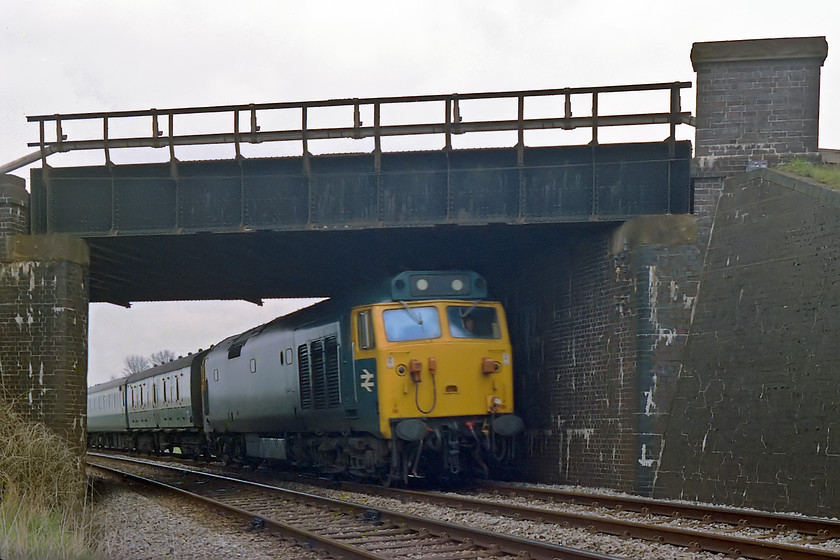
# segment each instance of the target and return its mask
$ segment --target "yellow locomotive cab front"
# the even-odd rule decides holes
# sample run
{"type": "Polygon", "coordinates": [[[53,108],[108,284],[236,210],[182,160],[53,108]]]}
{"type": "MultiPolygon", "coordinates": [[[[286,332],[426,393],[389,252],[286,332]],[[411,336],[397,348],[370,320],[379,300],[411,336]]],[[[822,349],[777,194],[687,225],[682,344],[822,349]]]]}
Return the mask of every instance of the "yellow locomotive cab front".
{"type": "Polygon", "coordinates": [[[511,349],[503,308],[499,303],[456,300],[425,300],[418,302],[393,302],[354,309],[355,359],[375,360],[380,429],[383,437],[390,439],[393,423],[402,419],[465,418],[473,417],[480,425],[475,428],[486,430],[485,422],[488,416],[513,413],[513,379],[511,349]]]}

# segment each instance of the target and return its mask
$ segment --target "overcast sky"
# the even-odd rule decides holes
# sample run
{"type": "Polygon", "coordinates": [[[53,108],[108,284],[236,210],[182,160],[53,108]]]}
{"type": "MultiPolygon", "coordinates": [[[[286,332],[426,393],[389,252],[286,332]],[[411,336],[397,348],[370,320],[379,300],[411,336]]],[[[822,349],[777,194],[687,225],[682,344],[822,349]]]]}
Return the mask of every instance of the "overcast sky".
{"type": "MultiPolygon", "coordinates": [[[[37,127],[26,122],[26,115],[343,98],[492,91],[696,80],[689,57],[693,42],[780,37],[827,36],[830,52],[822,70],[821,147],[840,149],[840,3],[836,0],[765,0],[761,2],[658,0],[654,1],[600,0],[508,1],[485,0],[369,1],[215,1],[22,0],[4,3],[0,31],[0,165],[32,152],[25,143],[37,140],[37,127]]],[[[91,305],[89,383],[102,382],[119,373],[126,356],[170,349],[178,355],[193,351],[289,311],[301,302],[271,301],[261,308],[244,302],[209,302],[136,304],[129,310],[105,304],[91,305]]],[[[102,164],[102,154],[87,154],[85,159],[56,155],[52,165],[102,164]]],[[[683,93],[683,109],[694,111],[694,89],[683,93]]],[[[682,137],[693,139],[691,128],[683,126],[682,137]]],[[[28,179],[27,168],[14,173],[28,179]]]]}

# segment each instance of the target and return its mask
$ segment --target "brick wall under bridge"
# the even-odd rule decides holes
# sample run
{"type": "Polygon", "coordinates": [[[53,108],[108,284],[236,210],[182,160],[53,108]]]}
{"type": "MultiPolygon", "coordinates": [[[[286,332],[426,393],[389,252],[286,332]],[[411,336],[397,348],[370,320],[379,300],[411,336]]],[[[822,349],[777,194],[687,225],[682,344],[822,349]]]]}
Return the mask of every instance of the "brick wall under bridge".
{"type": "Polygon", "coordinates": [[[660,454],[668,403],[675,386],[697,289],[696,274],[702,256],[695,242],[697,233],[695,219],[689,215],[638,218],[622,225],[592,227],[561,238],[525,263],[502,289],[515,342],[514,356],[517,369],[517,402],[528,426],[523,475],[534,480],[616,488],[632,492],[651,493],[660,454]]]}

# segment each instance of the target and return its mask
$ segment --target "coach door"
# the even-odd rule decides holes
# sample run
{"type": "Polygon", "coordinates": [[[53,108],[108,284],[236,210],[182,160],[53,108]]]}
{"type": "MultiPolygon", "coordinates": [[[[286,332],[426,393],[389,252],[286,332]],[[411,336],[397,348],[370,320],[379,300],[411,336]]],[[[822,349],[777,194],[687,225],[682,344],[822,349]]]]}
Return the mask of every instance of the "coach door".
{"type": "Polygon", "coordinates": [[[203,409],[203,413],[205,417],[209,415],[209,404],[208,385],[206,375],[206,355],[201,364],[201,390],[203,409]]]}

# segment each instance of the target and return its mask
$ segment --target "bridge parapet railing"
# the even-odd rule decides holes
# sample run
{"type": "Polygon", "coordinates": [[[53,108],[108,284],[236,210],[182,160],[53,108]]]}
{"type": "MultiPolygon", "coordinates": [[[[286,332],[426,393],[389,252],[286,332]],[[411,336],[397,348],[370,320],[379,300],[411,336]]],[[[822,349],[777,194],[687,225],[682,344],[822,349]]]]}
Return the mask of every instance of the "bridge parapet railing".
{"type": "Polygon", "coordinates": [[[346,138],[351,139],[373,138],[373,152],[378,170],[384,137],[444,135],[444,149],[452,149],[454,135],[478,132],[516,131],[520,162],[524,151],[526,130],[570,129],[591,128],[591,143],[598,144],[600,128],[636,125],[670,125],[669,139],[673,145],[677,125],[693,122],[690,113],[681,110],[680,91],[691,86],[690,82],[664,83],[477,93],[344,99],[144,110],[27,116],[27,120],[39,125],[39,141],[27,144],[39,150],[0,168],[2,174],[42,159],[45,168],[47,156],[57,153],[85,150],[103,150],[106,164],[111,164],[111,150],[126,148],[168,148],[170,161],[176,161],[175,147],[188,146],[233,144],[236,158],[242,157],[242,145],[287,141],[300,141],[300,155],[308,160],[311,141],[346,138]],[[626,113],[604,112],[598,109],[604,94],[664,91],[669,92],[669,102],[661,112],[626,113]],[[436,102],[443,107],[443,114],[426,122],[395,123],[383,122],[382,108],[395,105],[416,106],[436,102]],[[462,115],[465,104],[485,100],[515,100],[516,113],[497,119],[465,120],[462,115]],[[313,111],[326,108],[344,108],[346,115],[333,126],[313,126],[311,119],[313,111]],[[299,125],[269,130],[263,130],[264,123],[272,121],[270,113],[298,111],[299,125]],[[548,116],[534,118],[528,117],[529,105],[537,99],[559,98],[558,109],[548,116]],[[180,133],[179,119],[212,118],[212,132],[180,133]],[[68,137],[68,127],[79,121],[86,121],[102,132],[86,137],[68,137]],[[114,131],[122,121],[132,121],[132,134],[119,134],[114,131]],[[573,113],[573,105],[579,109],[581,98],[592,100],[583,115],[573,113]],[[373,124],[363,122],[362,114],[368,119],[372,115],[373,124]],[[218,127],[220,114],[228,123],[218,127]]]}

